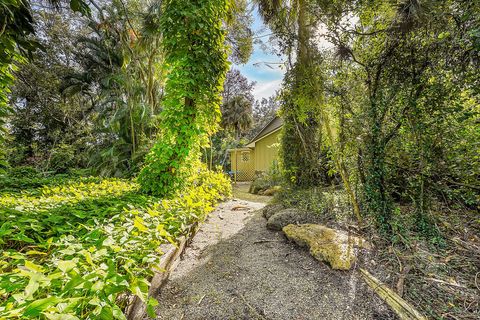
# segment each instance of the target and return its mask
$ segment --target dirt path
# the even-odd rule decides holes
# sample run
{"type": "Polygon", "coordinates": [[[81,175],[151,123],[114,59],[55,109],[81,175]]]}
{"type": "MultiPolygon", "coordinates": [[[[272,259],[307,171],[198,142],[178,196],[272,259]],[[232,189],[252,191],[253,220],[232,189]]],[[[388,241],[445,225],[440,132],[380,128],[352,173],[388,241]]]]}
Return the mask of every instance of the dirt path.
{"type": "Polygon", "coordinates": [[[264,204],[238,200],[233,200],[220,205],[202,226],[167,283],[157,297],[160,304],[157,313],[159,319],[203,319],[289,319],[388,319],[392,317],[375,295],[369,291],[354,272],[333,271],[323,264],[313,259],[307,252],[288,242],[280,232],[272,232],[265,228],[265,220],[258,209],[262,208],[264,204]]]}

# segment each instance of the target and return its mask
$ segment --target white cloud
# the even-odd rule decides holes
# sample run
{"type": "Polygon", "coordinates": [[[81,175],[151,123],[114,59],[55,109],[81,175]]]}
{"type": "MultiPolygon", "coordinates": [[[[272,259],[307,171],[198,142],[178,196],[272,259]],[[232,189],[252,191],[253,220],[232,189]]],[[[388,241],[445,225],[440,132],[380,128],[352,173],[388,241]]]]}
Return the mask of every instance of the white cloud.
{"type": "Polygon", "coordinates": [[[281,88],[282,80],[283,79],[278,79],[276,80],[266,81],[264,82],[258,81],[253,91],[253,94],[256,100],[260,100],[263,98],[267,98],[273,95],[277,90],[281,88]]]}

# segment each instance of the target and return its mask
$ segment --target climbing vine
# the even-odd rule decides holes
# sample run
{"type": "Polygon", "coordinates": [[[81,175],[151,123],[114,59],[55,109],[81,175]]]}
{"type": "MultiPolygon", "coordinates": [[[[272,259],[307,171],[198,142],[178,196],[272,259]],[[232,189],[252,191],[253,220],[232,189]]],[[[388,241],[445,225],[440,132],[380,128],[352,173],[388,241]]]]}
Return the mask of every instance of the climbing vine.
{"type": "Polygon", "coordinates": [[[167,195],[178,189],[184,183],[185,179],[194,169],[194,161],[199,155],[200,147],[208,143],[208,136],[216,131],[220,117],[220,95],[226,72],[228,68],[227,51],[225,44],[225,32],[223,23],[229,15],[230,4],[228,0],[181,1],[177,0],[164,1],[160,24],[165,54],[165,62],[169,72],[166,83],[159,139],[146,158],[146,164],[138,178],[143,190],[152,194],[167,195]]]}

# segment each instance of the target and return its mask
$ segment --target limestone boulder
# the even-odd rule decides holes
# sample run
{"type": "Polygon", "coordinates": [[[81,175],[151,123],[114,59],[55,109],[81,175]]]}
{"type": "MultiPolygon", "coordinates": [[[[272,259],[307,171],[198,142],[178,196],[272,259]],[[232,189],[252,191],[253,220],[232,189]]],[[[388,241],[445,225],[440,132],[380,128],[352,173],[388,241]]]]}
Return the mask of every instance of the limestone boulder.
{"type": "Polygon", "coordinates": [[[268,220],[271,216],[284,209],[286,208],[281,204],[271,204],[266,206],[265,206],[262,211],[264,217],[268,220]]]}
{"type": "Polygon", "coordinates": [[[300,224],[316,222],[317,218],[313,215],[307,212],[294,208],[288,208],[279,211],[275,213],[268,218],[267,225],[267,229],[279,231],[284,227],[290,224],[300,224]]]}
{"type": "Polygon", "coordinates": [[[289,240],[293,241],[303,247],[308,247],[312,256],[318,260],[328,263],[333,269],[342,270],[349,270],[354,264],[356,260],[359,249],[369,249],[370,245],[366,240],[360,237],[354,236],[344,231],[336,230],[317,224],[303,224],[299,225],[291,224],[283,227],[283,231],[289,240]]]}

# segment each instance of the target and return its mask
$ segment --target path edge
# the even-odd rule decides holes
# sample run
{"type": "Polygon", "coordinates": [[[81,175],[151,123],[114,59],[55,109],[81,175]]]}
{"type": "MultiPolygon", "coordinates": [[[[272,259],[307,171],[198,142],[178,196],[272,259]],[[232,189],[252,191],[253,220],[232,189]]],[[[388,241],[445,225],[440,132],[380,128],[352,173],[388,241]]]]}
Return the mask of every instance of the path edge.
{"type": "MultiPolygon", "coordinates": [[[[149,297],[156,296],[164,285],[168,280],[170,275],[174,270],[178,264],[180,258],[189,244],[190,244],[197,232],[201,224],[206,220],[194,223],[187,235],[181,237],[177,245],[168,244],[168,248],[165,253],[160,259],[160,262],[153,268],[154,272],[148,294],[149,297]]],[[[134,296],[132,300],[128,305],[125,312],[128,320],[139,320],[149,318],[147,315],[147,305],[138,296],[134,296]]]]}

